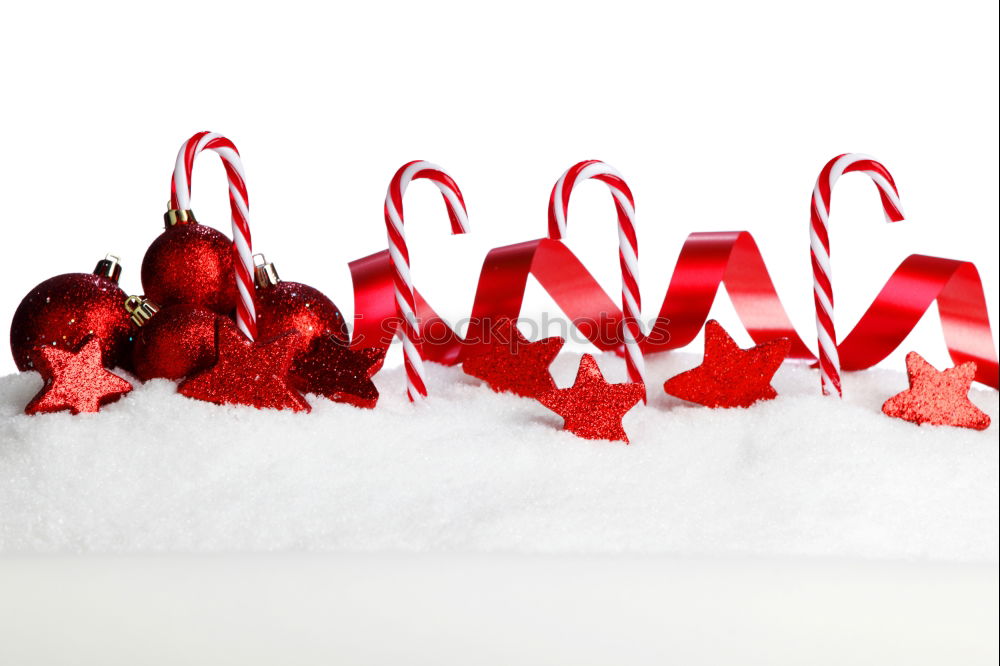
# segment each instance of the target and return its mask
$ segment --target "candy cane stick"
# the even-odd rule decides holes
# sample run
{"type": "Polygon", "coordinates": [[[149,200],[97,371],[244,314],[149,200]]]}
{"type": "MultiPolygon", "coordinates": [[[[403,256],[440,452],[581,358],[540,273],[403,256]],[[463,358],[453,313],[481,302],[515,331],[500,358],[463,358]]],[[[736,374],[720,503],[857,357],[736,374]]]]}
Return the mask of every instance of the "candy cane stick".
{"type": "Polygon", "coordinates": [[[442,194],[448,210],[453,234],[467,233],[468,229],[467,213],[463,197],[456,183],[441,167],[425,161],[415,161],[404,165],[396,172],[389,186],[385,200],[384,213],[388,237],[388,246],[394,273],[395,297],[401,321],[399,333],[403,344],[408,396],[412,402],[427,396],[421,348],[421,329],[415,313],[414,289],[410,270],[410,263],[403,223],[403,197],[409,182],[418,179],[428,179],[436,185],[442,194]]]}
{"type": "Polygon", "coordinates": [[[824,395],[842,396],[839,358],[833,316],[832,271],[830,261],[829,216],[832,190],[840,175],[851,172],[860,172],[870,177],[878,188],[887,222],[896,222],[904,219],[897,190],[893,178],[884,166],[867,155],[859,154],[843,154],[829,161],[819,175],[812,198],[811,207],[810,243],[814,280],[814,297],[815,303],[822,391],[824,395]]]}
{"type": "Polygon", "coordinates": [[[566,219],[570,196],[575,186],[580,182],[592,178],[607,184],[614,199],[618,217],[619,255],[622,279],[622,298],[625,321],[624,330],[627,370],[631,382],[645,385],[645,374],[644,361],[638,342],[643,335],[641,325],[641,304],[638,280],[637,238],[635,228],[634,202],[631,191],[619,173],[607,164],[596,160],[587,160],[574,165],[561,176],[553,188],[550,198],[548,216],[549,238],[560,239],[566,234],[566,219]]]}
{"type": "Polygon", "coordinates": [[[251,238],[248,222],[249,216],[249,207],[243,166],[237,149],[231,141],[219,134],[200,131],[183,144],[178,154],[171,186],[171,208],[180,211],[190,211],[191,178],[195,157],[204,150],[212,150],[222,158],[228,179],[233,237],[233,260],[235,280],[240,299],[237,308],[237,326],[252,341],[256,336],[256,317],[253,296],[253,264],[251,238]]]}

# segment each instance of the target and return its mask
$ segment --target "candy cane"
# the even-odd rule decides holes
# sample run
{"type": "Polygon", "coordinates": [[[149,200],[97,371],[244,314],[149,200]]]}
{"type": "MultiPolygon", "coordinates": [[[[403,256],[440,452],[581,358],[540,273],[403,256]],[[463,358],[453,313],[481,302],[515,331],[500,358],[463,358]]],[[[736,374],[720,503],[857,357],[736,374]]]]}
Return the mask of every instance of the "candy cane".
{"type": "Polygon", "coordinates": [[[412,402],[427,396],[421,348],[421,329],[415,313],[414,289],[410,270],[410,264],[403,223],[403,197],[409,182],[418,179],[427,179],[434,183],[442,193],[450,218],[452,233],[459,234],[468,232],[468,219],[463,197],[456,183],[441,167],[425,161],[415,161],[404,165],[396,172],[389,186],[385,200],[384,213],[388,238],[388,246],[394,273],[395,298],[400,321],[399,333],[403,344],[408,396],[412,402]]]}
{"type": "Polygon", "coordinates": [[[240,298],[237,308],[237,326],[252,341],[256,336],[256,317],[253,296],[253,264],[251,238],[248,222],[249,216],[249,207],[243,166],[237,149],[231,141],[219,134],[208,132],[199,132],[184,143],[178,153],[171,188],[170,207],[178,211],[190,211],[191,178],[195,157],[204,150],[214,150],[222,159],[228,179],[233,237],[233,260],[235,281],[240,298]]]}
{"type": "Polygon", "coordinates": [[[822,391],[824,395],[842,396],[839,358],[833,316],[832,272],[830,263],[829,216],[832,188],[842,174],[858,171],[869,176],[877,186],[887,222],[895,222],[904,220],[897,190],[893,178],[884,166],[870,157],[862,154],[843,154],[828,162],[819,175],[812,198],[811,207],[810,243],[814,280],[814,291],[822,391]]]}
{"type": "Polygon", "coordinates": [[[566,234],[566,219],[570,196],[575,186],[580,182],[592,178],[607,184],[614,199],[618,219],[619,253],[622,281],[622,301],[625,320],[624,331],[627,369],[630,382],[646,385],[644,361],[638,340],[642,338],[640,293],[638,282],[638,253],[633,196],[628,186],[617,171],[605,163],[595,160],[587,160],[574,165],[561,176],[553,188],[550,198],[548,214],[549,238],[560,239],[566,234]]]}

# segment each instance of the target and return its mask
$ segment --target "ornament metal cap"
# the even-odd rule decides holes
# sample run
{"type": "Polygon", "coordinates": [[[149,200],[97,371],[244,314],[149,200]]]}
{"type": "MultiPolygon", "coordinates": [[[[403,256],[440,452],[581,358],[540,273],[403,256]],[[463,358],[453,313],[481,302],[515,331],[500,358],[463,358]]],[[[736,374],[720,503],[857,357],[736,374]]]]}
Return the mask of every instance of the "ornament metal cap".
{"type": "Polygon", "coordinates": [[[144,325],[159,311],[159,307],[150,300],[140,296],[132,295],[127,298],[124,305],[125,309],[128,313],[135,324],[140,327],[144,325]]]}
{"type": "Polygon", "coordinates": [[[168,209],[164,215],[165,227],[168,228],[180,224],[197,223],[197,221],[192,210],[168,209]]]}
{"type": "Polygon", "coordinates": [[[255,269],[254,271],[256,287],[264,288],[276,285],[281,282],[273,263],[267,262],[263,254],[255,254],[253,257],[255,269]]]}
{"type": "Polygon", "coordinates": [[[98,262],[93,272],[96,275],[106,277],[117,284],[119,280],[122,269],[119,257],[108,253],[106,257],[98,262]]]}

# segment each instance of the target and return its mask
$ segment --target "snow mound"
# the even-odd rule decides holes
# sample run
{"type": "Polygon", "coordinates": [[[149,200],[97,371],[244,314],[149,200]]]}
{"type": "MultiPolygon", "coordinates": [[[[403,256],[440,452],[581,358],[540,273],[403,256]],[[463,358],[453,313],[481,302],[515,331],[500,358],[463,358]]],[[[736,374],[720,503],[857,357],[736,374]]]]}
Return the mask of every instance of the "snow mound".
{"type": "MultiPolygon", "coordinates": [[[[904,374],[880,369],[846,376],[843,402],[818,396],[818,376],[805,366],[785,364],[774,380],[780,398],[748,409],[712,410],[679,402],[658,390],[665,379],[700,362],[699,355],[667,354],[649,359],[651,405],[632,409],[623,422],[633,444],[582,440],[559,430],[561,419],[534,401],[494,392],[455,368],[428,366],[429,401],[415,406],[405,400],[402,369],[386,369],[375,378],[383,396],[376,410],[363,410],[310,396],[311,415],[209,405],[180,396],[171,382],[154,379],[96,415],[22,415],[22,408],[42,384],[36,372],[0,378],[0,552],[359,551],[657,552],[690,555],[792,555],[980,561],[998,560],[998,393],[975,389],[971,397],[994,421],[986,432],[914,425],[881,415],[881,402],[907,386],[904,374]]],[[[579,355],[563,353],[553,367],[559,386],[571,385],[579,355]]],[[[624,379],[624,362],[608,355],[598,358],[608,380],[624,379]]]]}

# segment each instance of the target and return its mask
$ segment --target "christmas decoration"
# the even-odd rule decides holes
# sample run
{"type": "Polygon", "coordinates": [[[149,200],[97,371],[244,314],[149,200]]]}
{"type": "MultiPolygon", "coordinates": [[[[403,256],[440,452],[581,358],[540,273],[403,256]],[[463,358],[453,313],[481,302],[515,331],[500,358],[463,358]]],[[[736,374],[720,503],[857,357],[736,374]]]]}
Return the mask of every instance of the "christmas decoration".
{"type": "Polygon", "coordinates": [[[897,190],[892,177],[885,167],[868,156],[859,154],[844,154],[828,162],[819,175],[812,197],[810,226],[811,254],[814,278],[814,299],[815,303],[822,391],[824,395],[841,396],[840,365],[833,319],[832,272],[830,262],[829,218],[832,189],[842,174],[857,171],[868,175],[878,188],[887,221],[894,222],[904,220],[897,190]]]}
{"type": "Polygon", "coordinates": [[[216,314],[208,309],[188,304],[178,304],[161,309],[150,300],[131,295],[126,301],[125,308],[138,328],[132,348],[132,371],[142,381],[158,378],[178,380],[213,363],[215,358],[216,314]]]}
{"type": "Polygon", "coordinates": [[[748,407],[758,401],[774,399],[778,394],[769,383],[787,355],[790,347],[790,341],[783,339],[768,341],[746,350],[741,349],[717,321],[709,320],[705,327],[705,349],[703,363],[694,369],[684,372],[666,381],[664,385],[665,392],[681,399],[711,407],[748,407]]]}
{"type": "MultiPolygon", "coordinates": [[[[619,352],[627,347],[628,319],[573,253],[560,242],[545,238],[492,249],[483,261],[465,340],[413,289],[411,314],[426,327],[433,321],[436,332],[410,348],[411,358],[424,358],[447,364],[460,363],[465,349],[478,344],[484,322],[518,318],[530,275],[591,344],[603,351],[619,352]]],[[[1000,388],[1000,374],[981,279],[972,263],[912,254],[895,271],[851,332],[837,345],[839,367],[848,371],[871,367],[890,355],[933,304],[937,306],[943,338],[955,362],[976,361],[978,382],[1000,388]]],[[[637,342],[643,354],[681,348],[690,343],[704,326],[720,287],[724,287],[741,322],[755,343],[786,337],[790,342],[789,358],[816,361],[785,312],[756,243],[747,231],[692,233],[682,247],[657,317],[637,342]]],[[[354,286],[354,336],[368,345],[389,346],[399,318],[395,293],[405,271],[405,246],[389,241],[393,252],[384,251],[350,263],[354,286]]],[[[877,181],[890,204],[892,187],[874,164],[861,161],[856,166],[877,181]]],[[[566,197],[565,180],[562,194],[554,197],[557,203],[566,197]]],[[[829,212],[825,203],[821,217],[829,212]]]]}
{"type": "Polygon", "coordinates": [[[233,280],[232,243],[228,237],[213,228],[199,224],[191,212],[177,214],[167,213],[167,228],[147,249],[141,267],[141,278],[146,297],[163,307],[179,304],[202,306],[221,314],[230,314],[237,306],[237,290],[233,280]]]}
{"type": "Polygon", "coordinates": [[[463,197],[454,180],[441,167],[425,161],[413,161],[402,166],[395,174],[388,189],[384,206],[384,215],[390,250],[396,308],[399,321],[398,331],[403,342],[404,360],[407,377],[407,395],[412,402],[427,396],[421,351],[422,341],[419,321],[415,313],[416,305],[408,252],[403,224],[403,197],[410,181],[418,179],[427,179],[436,185],[441,192],[448,210],[452,233],[459,234],[468,232],[468,220],[463,197]]]}
{"type": "Polygon", "coordinates": [[[255,263],[257,330],[260,338],[269,338],[289,330],[296,331],[298,348],[304,351],[317,339],[332,336],[343,342],[349,342],[350,336],[347,325],[340,311],[329,298],[316,289],[304,284],[280,280],[274,264],[266,262],[262,254],[254,255],[255,263]]]}
{"type": "Polygon", "coordinates": [[[627,368],[630,381],[645,386],[644,362],[638,341],[642,338],[638,261],[638,246],[635,225],[634,201],[631,191],[619,173],[611,167],[597,160],[587,160],[574,165],[559,178],[551,192],[549,206],[549,238],[556,240],[563,238],[566,232],[566,221],[570,196],[577,183],[592,178],[606,184],[610,190],[614,200],[618,218],[619,256],[622,282],[623,334],[627,368]]]}
{"type": "Polygon", "coordinates": [[[93,336],[100,345],[103,365],[109,367],[126,365],[132,325],[121,306],[126,296],[117,284],[122,269],[117,258],[109,254],[106,259],[99,262],[93,274],[75,273],[55,276],[39,284],[26,295],[15,312],[10,329],[10,344],[13,357],[19,370],[25,371],[33,368],[32,350],[44,346],[75,351],[87,336],[93,336]]]}
{"type": "Polygon", "coordinates": [[[946,425],[981,430],[988,428],[990,424],[990,417],[969,401],[968,394],[977,369],[972,361],[939,372],[916,352],[909,352],[906,358],[907,371],[910,388],[888,399],[882,406],[882,410],[886,415],[919,424],[946,425]]]}
{"type": "Polygon", "coordinates": [[[258,408],[289,409],[296,411],[309,411],[310,407],[304,398],[293,386],[289,375],[295,350],[295,335],[291,331],[266,341],[257,342],[247,339],[228,318],[219,317],[217,321],[216,338],[217,360],[213,366],[195,373],[179,385],[178,392],[189,397],[218,404],[248,405],[258,408]]]}
{"type": "Polygon", "coordinates": [[[148,249],[142,268],[142,278],[146,296],[163,307],[179,303],[201,305],[222,314],[230,314],[235,307],[236,325],[250,339],[256,338],[256,318],[253,299],[253,266],[249,223],[249,205],[242,162],[235,146],[230,140],[216,133],[199,132],[183,144],[178,154],[171,184],[170,208],[165,216],[168,228],[148,249]],[[198,224],[190,207],[191,177],[196,156],[205,150],[212,150],[222,158],[228,181],[233,234],[232,242],[219,232],[198,224]]]}
{"type": "Polygon", "coordinates": [[[294,362],[291,372],[291,385],[303,393],[312,393],[326,397],[331,400],[365,408],[374,408],[380,395],[371,379],[382,367],[387,350],[376,348],[351,349],[340,337],[326,335],[314,339],[307,351],[294,362]]]}
{"type": "Polygon", "coordinates": [[[629,441],[621,422],[624,415],[644,397],[644,386],[635,383],[609,384],[604,378],[593,355],[583,354],[573,387],[566,389],[557,389],[537,396],[538,401],[564,418],[564,429],[582,438],[629,441]]]}
{"type": "Polygon", "coordinates": [[[105,369],[102,358],[103,353],[100,339],[92,335],[86,337],[82,345],[72,351],[44,345],[31,351],[33,365],[43,377],[44,385],[40,392],[29,402],[24,411],[28,415],[69,410],[73,414],[85,412],[97,412],[104,405],[114,401],[133,389],[130,383],[105,369]]]}
{"type": "Polygon", "coordinates": [[[514,320],[504,318],[490,329],[487,349],[465,357],[462,368],[465,373],[483,380],[496,392],[509,392],[526,397],[533,397],[556,388],[548,367],[558,354],[564,343],[561,337],[550,337],[530,343],[518,329],[514,320]]]}

